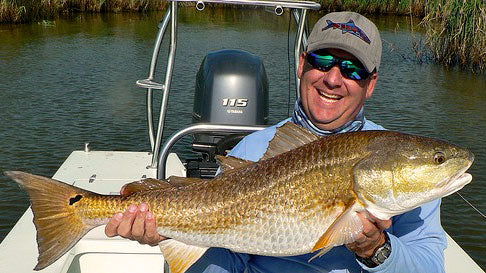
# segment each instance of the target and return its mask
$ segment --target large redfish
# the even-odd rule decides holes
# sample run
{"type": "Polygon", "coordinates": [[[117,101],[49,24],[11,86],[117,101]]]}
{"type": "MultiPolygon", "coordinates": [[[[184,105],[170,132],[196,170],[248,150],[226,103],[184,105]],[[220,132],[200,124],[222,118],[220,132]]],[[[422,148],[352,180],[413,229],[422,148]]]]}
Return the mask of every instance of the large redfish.
{"type": "Polygon", "coordinates": [[[102,195],[80,189],[55,180],[20,172],[5,172],[29,193],[36,227],[39,256],[35,271],[45,268],[65,253],[92,228],[104,224],[117,212],[126,210],[129,204],[147,202],[157,218],[159,234],[172,239],[161,242],[161,249],[173,272],[184,272],[205,253],[208,247],[222,247],[238,252],[277,256],[297,255],[319,250],[321,254],[335,246],[352,242],[363,228],[356,212],[367,211],[381,219],[386,219],[413,209],[427,202],[453,193],[471,181],[472,176],[465,172],[472,164],[474,156],[467,150],[440,140],[388,131],[365,131],[335,135],[321,138],[294,124],[288,123],[279,128],[264,157],[256,163],[230,157],[219,158],[223,173],[211,180],[174,177],[164,180],[146,179],[126,185],[125,192],[129,193],[122,196],[102,195]]]}

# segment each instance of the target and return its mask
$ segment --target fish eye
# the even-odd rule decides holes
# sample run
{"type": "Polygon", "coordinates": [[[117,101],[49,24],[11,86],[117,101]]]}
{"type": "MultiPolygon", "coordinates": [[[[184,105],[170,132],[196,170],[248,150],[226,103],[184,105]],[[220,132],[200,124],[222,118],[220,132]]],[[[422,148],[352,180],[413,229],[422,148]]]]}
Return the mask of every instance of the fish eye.
{"type": "Polygon", "coordinates": [[[441,164],[445,162],[446,158],[445,154],[442,152],[436,152],[434,155],[434,162],[437,164],[441,164]]]}

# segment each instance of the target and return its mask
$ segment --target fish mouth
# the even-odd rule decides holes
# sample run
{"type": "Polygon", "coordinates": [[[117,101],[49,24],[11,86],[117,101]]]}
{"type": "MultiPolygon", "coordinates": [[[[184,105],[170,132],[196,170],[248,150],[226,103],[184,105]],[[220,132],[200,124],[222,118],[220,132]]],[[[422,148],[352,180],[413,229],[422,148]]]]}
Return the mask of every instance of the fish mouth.
{"type": "Polygon", "coordinates": [[[443,197],[450,195],[463,188],[464,186],[472,181],[472,175],[468,173],[464,173],[455,178],[450,180],[448,184],[444,187],[446,193],[443,197]]]}
{"type": "Polygon", "coordinates": [[[331,94],[319,89],[317,89],[318,92],[321,97],[322,98],[326,101],[330,102],[334,102],[338,101],[344,97],[336,94],[331,94]]]}
{"type": "Polygon", "coordinates": [[[450,195],[463,188],[464,186],[472,181],[472,175],[468,173],[466,173],[466,170],[472,165],[472,161],[468,166],[460,170],[456,175],[440,184],[444,184],[443,189],[446,193],[443,197],[450,195]]]}

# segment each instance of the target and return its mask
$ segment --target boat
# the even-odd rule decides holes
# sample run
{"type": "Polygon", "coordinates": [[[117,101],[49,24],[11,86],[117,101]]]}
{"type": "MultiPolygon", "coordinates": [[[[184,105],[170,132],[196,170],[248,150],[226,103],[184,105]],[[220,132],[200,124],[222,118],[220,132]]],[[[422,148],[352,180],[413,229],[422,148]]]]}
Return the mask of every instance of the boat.
{"type": "MultiPolygon", "coordinates": [[[[214,176],[218,167],[214,159],[214,154],[223,154],[248,133],[266,128],[268,118],[268,85],[263,65],[259,57],[248,52],[240,50],[222,50],[208,53],[204,59],[198,72],[192,125],[180,129],[162,143],[168,99],[170,91],[177,45],[177,17],[179,4],[189,1],[198,11],[203,11],[208,3],[218,4],[261,6],[279,16],[286,11],[291,12],[298,26],[294,51],[295,67],[298,67],[299,57],[309,32],[307,21],[308,11],[320,9],[320,4],[310,1],[292,0],[172,0],[159,26],[149,70],[148,78],[135,82],[140,88],[146,88],[148,129],[151,151],[130,152],[122,151],[93,151],[87,142],[83,151],[73,151],[58,169],[53,178],[87,190],[103,194],[119,194],[119,190],[125,183],[145,178],[157,178],[162,179],[172,175],[209,178],[214,176]],[[182,138],[189,135],[193,136],[192,150],[200,154],[202,158],[194,159],[184,158],[172,151],[172,147],[182,138]],[[155,74],[155,69],[161,49],[162,41],[166,34],[171,35],[165,76],[159,82],[155,74]],[[154,125],[154,91],[162,94],[157,126],[154,125]],[[251,79],[254,87],[249,90],[244,84],[234,84],[229,88],[236,88],[228,93],[228,81],[234,82],[248,81],[247,73],[252,75],[251,79]],[[232,73],[220,73],[223,68],[225,72],[232,71],[232,73]],[[227,61],[232,60],[229,67],[227,61]]],[[[104,225],[92,230],[77,243],[72,249],[51,265],[38,272],[49,273],[147,272],[171,272],[158,247],[152,247],[118,237],[109,238],[104,235],[104,225]]],[[[32,210],[28,208],[0,245],[0,272],[32,272],[37,262],[38,253],[32,210]]],[[[445,265],[447,273],[477,273],[484,272],[451,237],[447,234],[448,246],[445,252],[445,265]]],[[[295,70],[295,78],[297,82],[296,97],[300,93],[295,70]]]]}

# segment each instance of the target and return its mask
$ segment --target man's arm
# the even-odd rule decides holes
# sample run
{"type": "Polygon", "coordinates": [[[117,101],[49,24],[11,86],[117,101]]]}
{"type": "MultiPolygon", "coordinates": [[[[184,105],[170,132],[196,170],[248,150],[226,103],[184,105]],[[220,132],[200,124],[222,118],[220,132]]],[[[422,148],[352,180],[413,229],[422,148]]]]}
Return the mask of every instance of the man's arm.
{"type": "Polygon", "coordinates": [[[389,235],[392,248],[390,256],[386,259],[384,263],[374,268],[370,268],[361,263],[362,268],[370,272],[444,272],[444,250],[447,246],[445,233],[440,223],[440,200],[436,200],[404,214],[394,217],[392,226],[389,235]]]}

